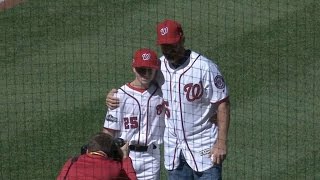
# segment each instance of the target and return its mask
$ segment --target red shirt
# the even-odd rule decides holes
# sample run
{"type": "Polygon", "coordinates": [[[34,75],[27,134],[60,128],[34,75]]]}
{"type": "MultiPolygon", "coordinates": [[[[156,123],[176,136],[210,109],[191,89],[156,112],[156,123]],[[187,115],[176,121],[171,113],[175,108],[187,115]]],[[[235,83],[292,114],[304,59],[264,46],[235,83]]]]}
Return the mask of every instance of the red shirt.
{"type": "Polygon", "coordinates": [[[63,180],[66,175],[66,180],[94,180],[92,179],[99,180],[110,180],[119,179],[136,180],[136,174],[133,168],[132,162],[130,158],[126,158],[121,162],[109,159],[101,156],[84,154],[79,156],[77,160],[72,163],[70,158],[64,165],[57,179],[58,180],[63,180]]]}

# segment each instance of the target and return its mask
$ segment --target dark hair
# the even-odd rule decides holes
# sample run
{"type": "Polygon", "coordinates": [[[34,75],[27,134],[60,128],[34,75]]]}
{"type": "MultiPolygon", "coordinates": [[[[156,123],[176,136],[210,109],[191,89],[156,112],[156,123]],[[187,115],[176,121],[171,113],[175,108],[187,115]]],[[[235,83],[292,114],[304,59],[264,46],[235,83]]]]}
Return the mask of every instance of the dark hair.
{"type": "Polygon", "coordinates": [[[106,133],[100,132],[91,137],[87,146],[89,152],[100,151],[102,151],[107,154],[108,158],[111,158],[118,161],[121,161],[123,156],[122,152],[118,146],[116,145],[112,136],[106,133]]]}

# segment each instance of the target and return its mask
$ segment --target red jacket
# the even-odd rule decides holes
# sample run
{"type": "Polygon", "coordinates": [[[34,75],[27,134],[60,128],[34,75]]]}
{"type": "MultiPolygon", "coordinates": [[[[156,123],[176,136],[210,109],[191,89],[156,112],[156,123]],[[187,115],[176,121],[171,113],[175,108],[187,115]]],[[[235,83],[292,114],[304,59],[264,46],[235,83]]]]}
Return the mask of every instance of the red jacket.
{"type": "Polygon", "coordinates": [[[136,174],[133,168],[132,162],[130,158],[126,158],[121,162],[105,158],[105,157],[94,155],[84,154],[79,156],[77,160],[69,159],[64,165],[57,179],[58,180],[64,180],[65,176],[67,180],[96,180],[110,180],[119,179],[136,180],[136,174]]]}

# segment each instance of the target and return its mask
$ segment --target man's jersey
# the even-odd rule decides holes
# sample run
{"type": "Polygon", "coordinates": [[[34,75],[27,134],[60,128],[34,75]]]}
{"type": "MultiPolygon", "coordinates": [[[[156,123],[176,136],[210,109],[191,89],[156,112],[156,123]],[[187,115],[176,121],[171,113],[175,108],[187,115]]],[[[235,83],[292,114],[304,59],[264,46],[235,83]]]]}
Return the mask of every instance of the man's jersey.
{"type": "Polygon", "coordinates": [[[112,110],[109,109],[106,115],[105,120],[104,127],[110,129],[117,130],[116,138],[117,136],[129,142],[129,144],[145,146],[151,145],[152,143],[157,144],[161,144],[163,140],[162,140],[164,128],[164,114],[162,110],[162,104],[163,102],[162,93],[159,87],[153,84],[149,88],[143,92],[137,90],[133,87],[128,84],[122,86],[115,95],[120,101],[119,108],[112,110]]]}
{"type": "Polygon", "coordinates": [[[171,170],[177,168],[179,161],[179,157],[180,151],[182,151],[190,167],[196,171],[203,171],[209,169],[212,165],[209,155],[211,149],[217,138],[217,127],[209,120],[216,112],[217,108],[212,106],[216,103],[223,100],[228,97],[228,91],[223,77],[218,69],[217,65],[205,57],[195,52],[191,52],[189,59],[186,62],[176,69],[171,66],[164,56],[160,57],[161,63],[161,70],[163,77],[159,76],[157,77],[163,93],[165,109],[165,124],[166,126],[164,136],[165,160],[165,165],[166,169],[171,170]]]}

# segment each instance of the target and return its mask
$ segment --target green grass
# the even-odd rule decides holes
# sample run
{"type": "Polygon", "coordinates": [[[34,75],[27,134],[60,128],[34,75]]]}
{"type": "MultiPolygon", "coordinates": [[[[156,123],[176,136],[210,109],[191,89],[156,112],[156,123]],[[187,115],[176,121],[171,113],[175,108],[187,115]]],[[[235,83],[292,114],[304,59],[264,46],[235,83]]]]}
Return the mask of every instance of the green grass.
{"type": "Polygon", "coordinates": [[[230,91],[232,107],[228,158],[224,163],[223,179],[320,179],[320,145],[318,136],[320,108],[320,86],[318,78],[320,74],[319,50],[320,24],[319,2],[314,0],[270,1],[236,0],[212,1],[136,1],[117,0],[109,1],[88,0],[50,1],[30,0],[16,8],[0,12],[0,46],[1,82],[0,101],[1,179],[54,179],[67,158],[78,153],[81,145],[86,142],[89,136],[101,129],[105,112],[104,101],[105,92],[130,80],[132,76],[130,66],[132,53],[139,47],[149,47],[161,52],[155,45],[155,24],[165,18],[174,18],[182,23],[186,37],[186,46],[215,60],[226,78],[230,91]]]}

